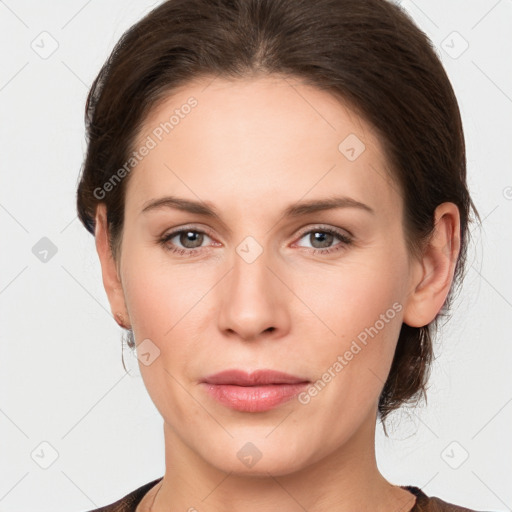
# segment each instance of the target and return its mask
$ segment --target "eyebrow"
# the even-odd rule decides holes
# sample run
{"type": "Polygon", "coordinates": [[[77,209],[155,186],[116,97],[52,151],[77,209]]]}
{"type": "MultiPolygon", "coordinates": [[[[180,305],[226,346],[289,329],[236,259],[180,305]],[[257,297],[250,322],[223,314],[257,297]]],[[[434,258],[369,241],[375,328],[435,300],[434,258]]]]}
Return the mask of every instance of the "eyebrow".
{"type": "MultiPolygon", "coordinates": [[[[288,206],[281,216],[294,218],[323,211],[341,208],[356,208],[375,215],[374,209],[367,205],[350,197],[340,196],[322,199],[305,201],[288,206]]],[[[150,211],[166,208],[171,208],[215,219],[222,222],[221,216],[215,206],[208,202],[191,200],[172,196],[166,196],[156,199],[150,200],[145,203],[141,213],[146,213],[150,211]]]]}

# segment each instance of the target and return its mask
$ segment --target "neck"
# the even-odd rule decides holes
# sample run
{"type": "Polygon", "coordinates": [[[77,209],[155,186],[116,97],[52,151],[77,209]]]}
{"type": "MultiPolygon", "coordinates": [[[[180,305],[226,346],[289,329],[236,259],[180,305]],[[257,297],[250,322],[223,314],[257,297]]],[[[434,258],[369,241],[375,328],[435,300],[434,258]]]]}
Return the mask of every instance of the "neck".
{"type": "Polygon", "coordinates": [[[374,439],[375,433],[375,416],[355,436],[336,451],[298,471],[284,475],[252,476],[222,471],[208,463],[185,445],[172,429],[164,423],[164,432],[166,451],[166,472],[151,512],[176,512],[181,511],[200,512],[233,512],[241,510],[245,512],[258,512],[265,510],[324,512],[330,511],[347,512],[355,510],[376,512],[393,510],[410,511],[415,504],[415,497],[407,491],[391,484],[381,475],[376,464],[374,439]]]}

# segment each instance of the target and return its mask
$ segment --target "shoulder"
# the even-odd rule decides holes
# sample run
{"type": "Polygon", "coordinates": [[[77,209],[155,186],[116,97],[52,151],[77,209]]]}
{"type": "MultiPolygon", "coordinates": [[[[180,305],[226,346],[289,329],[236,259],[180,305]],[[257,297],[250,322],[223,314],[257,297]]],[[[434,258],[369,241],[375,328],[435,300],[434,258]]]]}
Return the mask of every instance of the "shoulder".
{"type": "Polygon", "coordinates": [[[402,487],[416,496],[416,504],[410,512],[480,512],[473,509],[469,509],[464,507],[447,502],[435,496],[427,496],[422,490],[417,487],[411,486],[404,486],[402,487]]]}
{"type": "Polygon", "coordinates": [[[154,485],[164,478],[161,477],[141,486],[112,504],[101,507],[87,512],[135,512],[137,506],[141,501],[144,496],[154,485]]]}

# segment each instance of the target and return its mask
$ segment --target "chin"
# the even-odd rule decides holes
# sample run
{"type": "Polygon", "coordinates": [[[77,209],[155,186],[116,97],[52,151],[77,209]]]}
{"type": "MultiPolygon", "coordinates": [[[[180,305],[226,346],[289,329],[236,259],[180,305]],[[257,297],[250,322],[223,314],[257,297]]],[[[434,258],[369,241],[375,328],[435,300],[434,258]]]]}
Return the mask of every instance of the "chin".
{"type": "Polygon", "coordinates": [[[303,441],[308,437],[297,432],[298,438],[294,442],[293,435],[285,436],[286,442],[281,437],[274,440],[268,437],[268,429],[263,436],[251,435],[237,436],[226,442],[219,442],[219,438],[206,441],[202,437],[196,453],[205,461],[212,466],[224,472],[242,476],[262,477],[287,475],[302,470],[320,457],[321,446],[316,449],[312,446],[308,447],[303,441]],[[205,444],[216,448],[207,452],[204,451],[205,444]]]}

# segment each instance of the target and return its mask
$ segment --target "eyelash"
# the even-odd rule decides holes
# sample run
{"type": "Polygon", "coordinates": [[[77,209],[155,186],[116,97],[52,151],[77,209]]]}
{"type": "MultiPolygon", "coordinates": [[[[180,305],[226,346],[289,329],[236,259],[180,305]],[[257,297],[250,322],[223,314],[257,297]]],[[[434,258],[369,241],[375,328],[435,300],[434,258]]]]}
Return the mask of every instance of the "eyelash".
{"type": "MultiPolygon", "coordinates": [[[[352,238],[338,230],[330,227],[322,227],[318,226],[304,232],[300,235],[299,240],[312,233],[327,233],[336,237],[341,241],[341,243],[331,248],[323,249],[308,249],[313,254],[317,254],[319,253],[323,255],[334,253],[344,249],[348,246],[352,244],[352,238]]],[[[186,249],[182,249],[175,247],[169,247],[168,242],[174,237],[183,233],[194,232],[192,233],[203,234],[212,238],[206,231],[185,227],[167,234],[160,238],[158,241],[167,251],[178,254],[181,256],[193,256],[204,248],[186,249]]]]}

